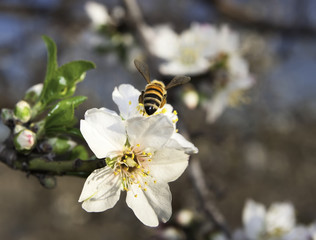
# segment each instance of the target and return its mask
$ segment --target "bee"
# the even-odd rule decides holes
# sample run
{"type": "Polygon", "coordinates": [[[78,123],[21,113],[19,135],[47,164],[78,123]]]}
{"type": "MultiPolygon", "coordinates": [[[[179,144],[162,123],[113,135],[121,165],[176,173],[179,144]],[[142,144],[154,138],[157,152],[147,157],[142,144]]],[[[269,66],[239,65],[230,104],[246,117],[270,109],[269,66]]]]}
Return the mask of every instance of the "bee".
{"type": "Polygon", "coordinates": [[[156,80],[150,81],[150,77],[148,65],[136,59],[135,58],[134,63],[137,69],[143,76],[147,83],[145,90],[142,91],[139,97],[139,103],[144,104],[145,112],[149,115],[154,114],[158,109],[163,107],[166,104],[167,90],[178,85],[184,84],[190,81],[191,78],[186,76],[177,76],[173,78],[167,86],[161,81],[156,80]]]}

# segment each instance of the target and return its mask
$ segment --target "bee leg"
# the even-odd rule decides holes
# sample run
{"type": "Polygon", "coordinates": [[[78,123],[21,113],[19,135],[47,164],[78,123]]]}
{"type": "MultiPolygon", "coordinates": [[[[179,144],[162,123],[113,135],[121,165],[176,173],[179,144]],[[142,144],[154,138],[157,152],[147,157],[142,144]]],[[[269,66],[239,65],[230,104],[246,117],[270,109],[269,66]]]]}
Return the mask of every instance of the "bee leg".
{"type": "Polygon", "coordinates": [[[143,90],[141,93],[141,94],[138,99],[139,103],[143,104],[144,92],[143,90]]]}
{"type": "Polygon", "coordinates": [[[163,98],[161,102],[160,108],[161,108],[166,104],[166,100],[167,96],[166,93],[163,97],[163,98]]]}
{"type": "MultiPolygon", "coordinates": [[[[143,100],[144,102],[144,91],[142,91],[138,99],[138,100],[140,104],[144,104],[143,100]]],[[[143,116],[145,114],[145,110],[143,110],[143,116]]]]}

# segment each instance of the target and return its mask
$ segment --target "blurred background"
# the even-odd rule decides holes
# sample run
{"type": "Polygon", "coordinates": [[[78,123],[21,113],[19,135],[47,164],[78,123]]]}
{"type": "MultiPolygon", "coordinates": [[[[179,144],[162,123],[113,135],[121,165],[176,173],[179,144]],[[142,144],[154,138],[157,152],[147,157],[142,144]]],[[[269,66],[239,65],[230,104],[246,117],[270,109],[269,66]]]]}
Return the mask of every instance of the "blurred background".
{"type": "MultiPolygon", "coordinates": [[[[312,0],[251,0],[159,0],[138,0],[144,19],[150,25],[170,23],[178,33],[189,27],[191,22],[197,22],[217,24],[228,23],[232,29],[240,34],[241,43],[256,83],[247,93],[250,103],[226,110],[214,124],[206,123],[204,109],[198,108],[191,110],[185,107],[180,98],[181,88],[170,90],[168,100],[177,109],[179,116],[179,132],[184,126],[191,135],[191,140],[200,150],[199,155],[207,183],[215,196],[215,201],[232,230],[241,226],[241,213],[246,199],[251,198],[267,205],[277,201],[290,201],[295,205],[298,223],[312,223],[316,218],[315,198],[316,188],[316,78],[316,2],[312,0]]],[[[12,108],[30,86],[43,81],[46,68],[46,47],[40,36],[44,34],[55,40],[58,48],[58,60],[60,65],[72,60],[83,59],[93,61],[98,68],[88,72],[86,79],[78,85],[77,94],[89,96],[76,113],[78,118],[82,118],[85,111],[93,107],[105,107],[117,110],[111,98],[114,87],[122,83],[129,83],[140,89],[144,88],[145,82],[132,66],[132,57],[140,54],[136,51],[123,62],[117,52],[98,47],[106,40],[102,35],[98,34],[85,10],[86,1],[80,0],[1,0],[0,8],[0,108],[12,108]]],[[[77,202],[85,179],[70,177],[58,177],[58,186],[52,190],[44,189],[35,178],[0,164],[0,239],[28,240],[43,239],[155,239],[168,226],[176,224],[177,212],[183,209],[190,209],[203,220],[203,214],[188,172],[184,173],[179,180],[170,184],[173,195],[173,216],[170,222],[157,228],[149,228],[143,225],[126,205],[123,196],[114,208],[102,213],[86,213],[77,202]]],[[[124,4],[117,0],[97,1],[105,5],[110,12],[120,6],[124,9],[124,4]]],[[[149,64],[153,77],[164,79],[158,74],[157,66],[149,64]]],[[[123,26],[122,30],[134,36],[136,33],[123,26]]],[[[181,233],[177,239],[186,239],[181,233]]]]}

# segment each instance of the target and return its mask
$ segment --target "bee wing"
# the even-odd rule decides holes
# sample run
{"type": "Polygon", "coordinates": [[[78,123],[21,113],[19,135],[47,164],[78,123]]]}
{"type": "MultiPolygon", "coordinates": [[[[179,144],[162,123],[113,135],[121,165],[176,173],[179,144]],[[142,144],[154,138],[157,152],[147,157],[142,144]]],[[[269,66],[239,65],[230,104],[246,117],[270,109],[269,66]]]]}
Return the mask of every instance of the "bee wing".
{"type": "Polygon", "coordinates": [[[148,84],[149,83],[151,82],[150,79],[149,69],[147,64],[136,59],[134,61],[135,66],[137,69],[142,75],[148,84]]]}
{"type": "Polygon", "coordinates": [[[176,86],[179,85],[184,84],[190,81],[191,79],[190,77],[186,76],[177,76],[175,77],[174,77],[166,87],[165,90],[166,88],[166,90],[176,86]]]}

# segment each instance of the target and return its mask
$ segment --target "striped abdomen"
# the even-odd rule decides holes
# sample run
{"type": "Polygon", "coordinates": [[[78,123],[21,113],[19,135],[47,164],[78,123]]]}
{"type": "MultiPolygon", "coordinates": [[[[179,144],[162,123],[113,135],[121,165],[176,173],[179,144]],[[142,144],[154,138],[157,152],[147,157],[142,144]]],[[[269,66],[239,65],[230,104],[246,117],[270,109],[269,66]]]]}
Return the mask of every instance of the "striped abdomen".
{"type": "Polygon", "coordinates": [[[162,82],[155,80],[154,80],[146,86],[143,97],[143,102],[145,110],[148,115],[151,115],[156,112],[158,108],[163,107],[160,105],[164,105],[166,93],[165,86],[162,82]]]}

